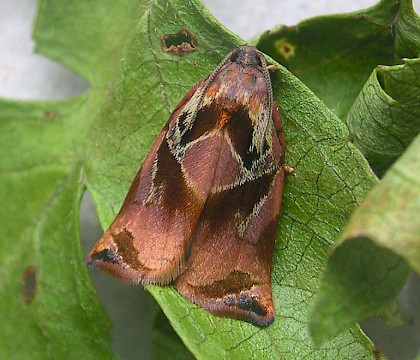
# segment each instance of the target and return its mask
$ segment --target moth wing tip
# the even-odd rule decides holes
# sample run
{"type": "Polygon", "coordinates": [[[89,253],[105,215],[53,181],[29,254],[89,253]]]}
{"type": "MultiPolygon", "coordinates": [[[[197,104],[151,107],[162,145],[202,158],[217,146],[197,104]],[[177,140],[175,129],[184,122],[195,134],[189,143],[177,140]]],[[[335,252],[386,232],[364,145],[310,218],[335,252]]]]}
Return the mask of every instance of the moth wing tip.
{"type": "Polygon", "coordinates": [[[275,318],[274,309],[274,305],[272,301],[271,286],[268,293],[263,293],[261,297],[253,298],[253,289],[242,291],[237,294],[228,294],[220,298],[213,298],[202,294],[194,287],[189,284],[181,277],[178,280],[175,285],[179,293],[184,297],[200,307],[217,316],[246,321],[262,327],[266,327],[273,323],[275,318]]]}

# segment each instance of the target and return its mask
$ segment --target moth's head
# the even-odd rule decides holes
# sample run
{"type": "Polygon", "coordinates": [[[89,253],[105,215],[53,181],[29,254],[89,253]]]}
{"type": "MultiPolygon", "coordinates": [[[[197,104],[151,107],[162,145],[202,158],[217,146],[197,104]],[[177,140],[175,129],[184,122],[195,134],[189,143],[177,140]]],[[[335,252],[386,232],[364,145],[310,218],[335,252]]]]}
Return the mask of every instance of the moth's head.
{"type": "Polygon", "coordinates": [[[266,61],[264,57],[255,47],[246,45],[239,48],[233,51],[230,55],[229,59],[232,63],[236,63],[245,66],[253,66],[257,68],[261,68],[263,69],[267,66],[266,61]]]}

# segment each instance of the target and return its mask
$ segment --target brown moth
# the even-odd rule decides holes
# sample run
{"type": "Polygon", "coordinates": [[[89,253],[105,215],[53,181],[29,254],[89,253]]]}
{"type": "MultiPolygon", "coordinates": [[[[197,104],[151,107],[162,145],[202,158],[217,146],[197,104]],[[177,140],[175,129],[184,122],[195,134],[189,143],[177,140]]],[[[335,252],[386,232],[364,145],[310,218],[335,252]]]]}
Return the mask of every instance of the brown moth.
{"type": "Polygon", "coordinates": [[[271,285],[271,264],[281,205],[284,176],[285,143],[279,111],[273,99],[270,77],[265,58],[255,47],[243,46],[231,52],[211,74],[193,87],[178,104],[154,144],[132,184],[120,211],[109,228],[87,256],[87,265],[98,267],[125,282],[136,284],[167,284],[175,281],[175,286],[181,295],[215,315],[248,321],[265,327],[274,321],[274,310],[271,285]]]}

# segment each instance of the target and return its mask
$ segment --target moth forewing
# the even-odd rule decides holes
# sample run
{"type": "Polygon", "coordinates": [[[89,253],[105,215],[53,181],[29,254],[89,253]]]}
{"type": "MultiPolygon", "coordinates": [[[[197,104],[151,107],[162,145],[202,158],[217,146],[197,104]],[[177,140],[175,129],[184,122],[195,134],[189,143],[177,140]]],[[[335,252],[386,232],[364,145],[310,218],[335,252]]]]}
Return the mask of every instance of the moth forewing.
{"type": "Polygon", "coordinates": [[[279,111],[273,99],[270,77],[265,57],[253,47],[243,46],[231,52],[209,76],[197,84],[178,104],[152,148],[131,186],[120,211],[109,228],[87,256],[88,265],[98,267],[125,282],[167,284],[175,279],[175,286],[182,295],[215,315],[248,321],[261,326],[269,325],[274,319],[274,309],[271,286],[271,263],[281,204],[283,185],[285,144],[279,111]]]}

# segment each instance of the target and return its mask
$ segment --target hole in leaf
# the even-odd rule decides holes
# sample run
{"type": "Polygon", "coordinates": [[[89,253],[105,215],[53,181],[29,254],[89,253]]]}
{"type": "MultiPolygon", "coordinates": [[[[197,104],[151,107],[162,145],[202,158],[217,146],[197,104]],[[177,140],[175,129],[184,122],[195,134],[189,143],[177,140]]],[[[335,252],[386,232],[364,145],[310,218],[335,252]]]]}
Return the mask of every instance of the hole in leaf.
{"type": "Polygon", "coordinates": [[[31,267],[27,267],[23,273],[22,278],[22,298],[24,303],[27,304],[31,303],[33,301],[37,294],[37,269],[33,266],[29,266],[31,267]]]}
{"type": "Polygon", "coordinates": [[[183,29],[177,33],[173,34],[166,34],[161,37],[162,41],[162,48],[165,52],[169,52],[174,54],[178,56],[181,56],[196,50],[197,44],[196,38],[194,34],[192,34],[189,30],[183,29]]]}

